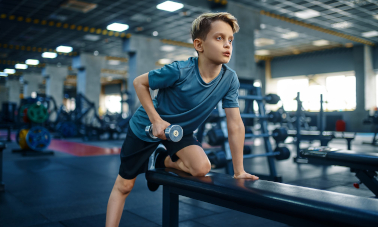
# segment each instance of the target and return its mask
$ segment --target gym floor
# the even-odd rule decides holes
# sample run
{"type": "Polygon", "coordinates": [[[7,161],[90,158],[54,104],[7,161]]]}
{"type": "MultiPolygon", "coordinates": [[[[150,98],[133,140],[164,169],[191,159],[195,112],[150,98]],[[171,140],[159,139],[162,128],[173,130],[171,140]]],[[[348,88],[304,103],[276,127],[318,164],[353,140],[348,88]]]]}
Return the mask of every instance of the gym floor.
{"type": "MultiPolygon", "coordinates": [[[[5,184],[5,192],[0,193],[0,226],[12,227],[30,226],[47,227],[104,226],[106,215],[107,202],[112,188],[117,175],[120,161],[118,156],[123,140],[109,141],[87,142],[76,140],[53,140],[49,149],[56,151],[53,156],[24,157],[17,153],[12,153],[12,149],[20,149],[16,142],[9,142],[3,153],[3,180],[5,184]]],[[[358,190],[353,187],[353,183],[358,181],[348,168],[332,166],[316,166],[305,164],[297,165],[291,159],[283,161],[276,162],[277,171],[283,178],[284,183],[325,190],[365,197],[375,197],[363,184],[358,190]]],[[[180,227],[231,226],[287,226],[284,224],[183,197],[180,197],[180,209],[179,213],[180,227]]],[[[126,202],[120,226],[162,226],[162,191],[161,187],[155,192],[151,192],[147,189],[144,175],[139,175],[134,188],[126,202]]],[[[371,142],[372,134],[357,134],[356,138],[352,143],[352,150],[365,153],[378,153],[378,148],[362,142],[371,142]]],[[[244,164],[247,171],[259,174],[268,173],[267,158],[245,160],[244,164]]],[[[252,146],[254,153],[265,153],[262,142],[256,139],[252,146]]],[[[346,140],[332,140],[329,146],[337,148],[346,149],[346,140]]],[[[289,143],[288,147],[292,152],[292,157],[296,156],[294,146],[289,143]]],[[[309,143],[302,143],[303,147],[309,146],[309,143]]],[[[312,146],[318,146],[318,142],[314,142],[312,146]]],[[[220,169],[214,171],[221,172],[225,170],[220,169]]]]}

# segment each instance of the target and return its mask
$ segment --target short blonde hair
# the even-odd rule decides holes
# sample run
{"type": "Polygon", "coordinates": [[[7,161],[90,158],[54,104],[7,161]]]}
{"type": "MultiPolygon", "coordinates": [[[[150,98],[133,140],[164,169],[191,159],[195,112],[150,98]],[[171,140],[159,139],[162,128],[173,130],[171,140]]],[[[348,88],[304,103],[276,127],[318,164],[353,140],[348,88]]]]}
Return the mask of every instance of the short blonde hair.
{"type": "Polygon", "coordinates": [[[207,35],[211,28],[211,23],[219,20],[223,21],[227,23],[232,27],[233,33],[237,33],[239,30],[239,26],[235,17],[229,13],[225,12],[221,12],[217,13],[206,13],[202,14],[195,19],[192,23],[191,32],[192,39],[193,41],[197,38],[199,38],[203,40],[205,40],[207,35]]]}

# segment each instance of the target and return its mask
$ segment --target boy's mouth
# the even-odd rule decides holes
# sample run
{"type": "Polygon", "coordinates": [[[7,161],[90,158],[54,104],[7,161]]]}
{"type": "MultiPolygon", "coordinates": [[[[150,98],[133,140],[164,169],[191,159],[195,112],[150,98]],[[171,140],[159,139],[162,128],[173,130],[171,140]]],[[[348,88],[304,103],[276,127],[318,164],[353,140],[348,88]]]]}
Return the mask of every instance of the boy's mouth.
{"type": "Polygon", "coordinates": [[[224,52],[223,51],[223,55],[229,57],[230,56],[230,52],[228,51],[224,52]]]}

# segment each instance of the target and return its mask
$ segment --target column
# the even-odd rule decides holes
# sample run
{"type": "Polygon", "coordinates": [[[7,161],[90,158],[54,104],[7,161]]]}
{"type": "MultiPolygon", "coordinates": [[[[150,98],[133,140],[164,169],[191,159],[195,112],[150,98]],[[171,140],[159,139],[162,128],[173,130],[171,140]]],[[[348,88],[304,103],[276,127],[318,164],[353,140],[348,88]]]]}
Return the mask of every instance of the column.
{"type": "Polygon", "coordinates": [[[86,53],[81,53],[80,56],[74,57],[72,61],[72,67],[78,69],[77,78],[77,94],[81,93],[88,99],[95,104],[96,112],[99,107],[99,102],[101,87],[101,79],[100,81],[101,74],[101,70],[104,66],[106,62],[105,57],[100,55],[96,56],[92,54],[86,53]]]}
{"type": "Polygon", "coordinates": [[[156,63],[160,58],[160,46],[162,45],[159,39],[141,36],[139,35],[134,35],[130,38],[124,40],[123,46],[123,50],[129,54],[129,69],[127,81],[127,88],[130,93],[130,98],[134,100],[135,105],[130,109],[133,113],[140,105],[140,103],[134,89],[133,84],[133,80],[138,76],[157,68],[156,63]]]}
{"type": "Polygon", "coordinates": [[[30,97],[32,93],[33,92],[34,92],[38,93],[39,89],[39,84],[43,83],[42,82],[42,78],[41,74],[35,73],[24,73],[22,77],[23,77],[24,85],[24,98],[30,97]]]}
{"type": "Polygon", "coordinates": [[[13,102],[19,105],[20,101],[20,95],[21,85],[18,79],[11,79],[9,77],[6,83],[6,87],[7,86],[9,90],[8,91],[8,100],[9,102],[13,102]]]}
{"type": "Polygon", "coordinates": [[[235,39],[233,43],[233,51],[231,59],[228,65],[235,70],[239,78],[248,79],[253,79],[260,80],[261,82],[265,81],[265,76],[257,72],[256,64],[255,59],[255,47],[254,43],[255,35],[255,29],[260,29],[260,15],[259,11],[247,6],[230,1],[227,4],[227,11],[237,18],[240,27],[240,31],[234,35],[235,39]]]}
{"type": "Polygon", "coordinates": [[[47,65],[42,71],[42,76],[46,78],[46,95],[51,96],[53,97],[56,103],[58,109],[59,109],[63,102],[64,94],[64,81],[68,74],[68,68],[67,66],[63,66],[59,67],[54,65],[47,65]]]}

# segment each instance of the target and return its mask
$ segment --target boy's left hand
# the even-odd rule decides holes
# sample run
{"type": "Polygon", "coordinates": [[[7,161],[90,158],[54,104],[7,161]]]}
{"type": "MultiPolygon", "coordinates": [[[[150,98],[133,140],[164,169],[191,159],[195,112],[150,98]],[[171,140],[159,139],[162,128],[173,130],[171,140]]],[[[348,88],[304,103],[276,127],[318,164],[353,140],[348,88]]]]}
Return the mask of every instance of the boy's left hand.
{"type": "Polygon", "coordinates": [[[237,179],[246,179],[257,180],[260,178],[256,176],[245,172],[243,172],[239,174],[238,175],[234,174],[234,178],[237,179]]]}

